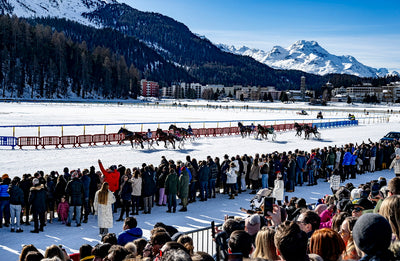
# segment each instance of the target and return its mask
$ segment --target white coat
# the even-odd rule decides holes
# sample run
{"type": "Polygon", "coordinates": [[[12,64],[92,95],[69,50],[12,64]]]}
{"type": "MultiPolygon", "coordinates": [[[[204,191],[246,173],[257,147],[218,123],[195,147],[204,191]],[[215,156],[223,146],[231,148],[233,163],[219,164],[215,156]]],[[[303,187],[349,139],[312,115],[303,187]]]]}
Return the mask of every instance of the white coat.
{"type": "Polygon", "coordinates": [[[330,186],[332,190],[336,190],[337,191],[339,189],[340,185],[340,175],[332,175],[329,180],[330,186]]]}
{"type": "Polygon", "coordinates": [[[225,183],[229,184],[233,184],[237,183],[237,177],[238,177],[237,173],[239,170],[240,169],[237,167],[232,168],[231,166],[227,173],[227,182],[225,183]]]}
{"type": "Polygon", "coordinates": [[[272,196],[277,200],[283,201],[284,197],[284,182],[285,181],[276,179],[274,182],[274,187],[273,191],[272,196]]]}
{"type": "Polygon", "coordinates": [[[395,168],[394,169],[394,173],[396,174],[400,174],[400,159],[394,158],[391,163],[389,169],[395,168]]]}
{"type": "Polygon", "coordinates": [[[97,191],[95,195],[95,198],[93,203],[94,205],[95,212],[98,216],[98,224],[99,228],[112,228],[113,226],[113,217],[112,204],[116,201],[114,196],[112,192],[110,190],[108,193],[107,204],[99,204],[98,201],[98,195],[99,191],[97,191]]]}
{"type": "Polygon", "coordinates": [[[140,177],[136,178],[132,177],[131,181],[132,185],[132,191],[131,195],[134,196],[141,196],[142,186],[142,178],[140,177]]]}

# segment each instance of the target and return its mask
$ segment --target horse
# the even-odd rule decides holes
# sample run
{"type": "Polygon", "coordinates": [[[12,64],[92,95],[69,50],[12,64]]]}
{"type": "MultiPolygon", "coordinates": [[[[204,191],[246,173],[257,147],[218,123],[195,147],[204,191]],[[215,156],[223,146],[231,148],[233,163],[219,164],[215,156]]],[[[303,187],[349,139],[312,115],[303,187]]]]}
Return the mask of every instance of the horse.
{"type": "Polygon", "coordinates": [[[179,133],[175,135],[173,133],[172,135],[174,138],[177,143],[178,141],[178,147],[179,149],[183,149],[184,148],[184,144],[186,139],[185,136],[181,136],[179,133]]]}
{"type": "Polygon", "coordinates": [[[257,129],[258,130],[256,138],[258,139],[258,135],[261,134],[262,136],[262,138],[268,139],[268,134],[271,134],[272,136],[272,138],[273,142],[276,138],[276,134],[272,125],[271,126],[270,128],[262,126],[263,125],[258,124],[257,129]]]}
{"type": "Polygon", "coordinates": [[[266,139],[268,139],[268,134],[271,134],[272,136],[272,138],[273,142],[276,138],[276,134],[272,125],[271,126],[270,128],[266,127],[265,126],[266,135],[266,139]]]}
{"type": "Polygon", "coordinates": [[[178,133],[183,136],[186,136],[190,134],[188,132],[187,129],[179,127],[179,129],[176,125],[172,124],[170,125],[168,130],[172,130],[175,132],[173,133],[178,133]]]}
{"type": "Polygon", "coordinates": [[[260,134],[262,138],[266,138],[265,135],[266,137],[266,132],[265,134],[266,130],[265,127],[264,127],[260,124],[258,124],[257,129],[256,139],[258,139],[258,138],[260,134]]]}
{"type": "Polygon", "coordinates": [[[321,133],[318,131],[316,126],[312,127],[311,127],[308,125],[303,126],[305,127],[304,129],[305,135],[305,139],[309,139],[310,138],[310,134],[314,134],[314,136],[315,138],[320,139],[321,137],[321,133]]]}
{"type": "Polygon", "coordinates": [[[296,135],[294,136],[299,136],[301,137],[303,129],[303,126],[302,126],[296,122],[294,124],[295,131],[296,129],[296,135]]]}
{"type": "Polygon", "coordinates": [[[253,132],[254,128],[251,126],[245,126],[240,122],[238,122],[238,126],[242,137],[243,138],[247,136],[251,136],[249,135],[253,132]]]}
{"type": "Polygon", "coordinates": [[[167,148],[167,141],[169,141],[172,145],[174,150],[175,148],[175,136],[171,134],[163,132],[162,129],[158,128],[157,127],[156,136],[157,136],[156,141],[157,146],[159,146],[158,141],[164,141],[164,147],[167,148]]]}
{"type": "Polygon", "coordinates": [[[138,133],[130,131],[127,129],[123,127],[122,126],[118,132],[118,134],[124,134],[123,140],[122,138],[119,143],[120,144],[125,140],[129,140],[131,143],[132,149],[133,147],[133,141],[135,141],[135,143],[139,143],[140,144],[142,149],[144,148],[143,143],[144,140],[142,135],[138,133]]]}
{"type": "Polygon", "coordinates": [[[143,138],[143,142],[147,142],[148,145],[148,149],[152,148],[155,149],[153,145],[154,141],[152,137],[148,137],[146,133],[141,133],[141,134],[143,138]]]}

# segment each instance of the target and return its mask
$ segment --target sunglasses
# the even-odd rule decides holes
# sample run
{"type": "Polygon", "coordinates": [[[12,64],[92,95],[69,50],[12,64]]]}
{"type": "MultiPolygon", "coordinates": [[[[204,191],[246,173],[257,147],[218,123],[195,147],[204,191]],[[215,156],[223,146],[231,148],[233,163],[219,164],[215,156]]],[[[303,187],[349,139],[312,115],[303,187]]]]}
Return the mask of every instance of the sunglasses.
{"type": "Polygon", "coordinates": [[[363,209],[359,207],[357,207],[353,209],[353,211],[358,212],[362,211],[363,209]]]}

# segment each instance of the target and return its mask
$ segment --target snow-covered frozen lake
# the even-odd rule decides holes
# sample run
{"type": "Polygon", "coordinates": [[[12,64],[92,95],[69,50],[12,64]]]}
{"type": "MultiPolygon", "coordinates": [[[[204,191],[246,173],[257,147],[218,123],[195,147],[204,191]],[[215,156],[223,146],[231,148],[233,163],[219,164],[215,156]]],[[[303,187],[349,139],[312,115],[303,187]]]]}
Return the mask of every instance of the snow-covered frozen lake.
{"type": "MultiPolygon", "coordinates": [[[[340,146],[350,142],[355,143],[367,142],[368,138],[374,141],[378,140],[388,132],[400,130],[400,122],[398,114],[392,115],[384,115],[388,108],[398,112],[400,107],[379,106],[364,108],[368,111],[376,110],[368,116],[376,116],[376,119],[368,119],[362,120],[364,107],[360,105],[337,104],[333,106],[322,107],[325,119],[344,119],[353,110],[360,121],[360,126],[343,128],[321,129],[322,140],[306,140],[295,136],[294,131],[278,133],[275,142],[237,136],[210,137],[197,139],[193,142],[187,142],[182,150],[165,149],[162,145],[153,149],[132,149],[129,144],[89,147],[57,149],[51,147],[37,150],[31,147],[22,150],[0,147],[0,173],[7,173],[11,176],[43,170],[48,173],[52,170],[62,171],[64,167],[85,169],[93,165],[97,167],[97,160],[101,158],[105,165],[122,164],[129,168],[140,166],[143,162],[158,165],[162,156],[175,160],[184,160],[187,155],[203,160],[209,155],[222,158],[224,154],[233,155],[279,152],[299,149],[308,151],[315,147],[340,146]],[[378,120],[383,116],[390,121],[378,120]]],[[[318,108],[312,107],[313,111],[309,111],[309,106],[301,103],[285,105],[281,103],[245,103],[250,109],[239,109],[175,107],[132,105],[88,104],[17,103],[0,103],[0,126],[35,125],[93,124],[102,124],[99,126],[85,127],[85,134],[104,133],[104,124],[121,123],[148,123],[150,124],[127,125],[128,130],[139,131],[143,128],[155,129],[159,122],[184,122],[191,123],[193,127],[209,127],[236,126],[237,121],[251,120],[251,121],[284,123],[278,121],[303,121],[308,122],[315,121],[318,108]],[[283,109],[251,109],[253,106],[286,107],[283,109]],[[295,113],[303,108],[309,112],[309,116],[302,116],[295,113]],[[216,121],[211,123],[203,123],[207,121],[216,121]]],[[[89,222],[81,227],[66,227],[58,223],[48,225],[40,235],[28,233],[33,227],[23,227],[24,233],[18,234],[10,233],[8,228],[0,228],[0,260],[15,260],[23,245],[32,243],[42,250],[52,244],[61,244],[72,252],[77,251],[82,244],[87,243],[95,245],[99,239],[96,217],[90,216],[89,222]]],[[[248,207],[252,195],[243,193],[233,201],[222,195],[217,195],[216,199],[190,204],[186,213],[167,214],[164,207],[155,207],[150,215],[138,215],[139,227],[143,228],[146,237],[154,224],[159,221],[175,226],[182,231],[188,231],[209,225],[211,221],[222,222],[225,214],[240,215],[239,207],[248,207]]],[[[300,196],[306,198],[307,202],[313,202],[330,191],[328,183],[320,182],[318,186],[308,187],[298,187],[294,193],[289,193],[288,196],[300,196]]],[[[359,184],[381,176],[392,178],[393,172],[383,171],[360,176],[353,183],[359,184]]],[[[38,127],[23,128],[18,126],[15,130],[15,136],[37,136],[38,127]]],[[[41,136],[54,135],[61,136],[61,127],[40,127],[41,136]]],[[[83,133],[83,127],[63,127],[63,135],[75,135],[83,133]]],[[[12,128],[0,128],[0,135],[12,136],[13,132],[12,128]]],[[[116,222],[111,232],[119,233],[122,229],[122,222],[116,222]]],[[[107,126],[107,133],[117,132],[121,125],[107,126]]],[[[242,106],[244,103],[217,103],[222,106],[233,105],[242,106]]],[[[206,102],[184,102],[198,105],[206,102]]],[[[169,124],[162,124],[160,128],[167,129],[169,124]]],[[[188,124],[176,124],[186,128],[188,124]]]]}

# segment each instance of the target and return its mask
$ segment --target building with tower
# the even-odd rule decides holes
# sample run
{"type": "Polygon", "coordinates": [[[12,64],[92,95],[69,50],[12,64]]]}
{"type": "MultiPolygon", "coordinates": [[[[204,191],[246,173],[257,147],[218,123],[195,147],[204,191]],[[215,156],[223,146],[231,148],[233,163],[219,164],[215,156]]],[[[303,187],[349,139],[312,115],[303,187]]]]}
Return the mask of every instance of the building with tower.
{"type": "Polygon", "coordinates": [[[305,100],[306,86],[306,78],[305,76],[301,76],[301,83],[300,87],[301,95],[302,99],[305,100]]]}

